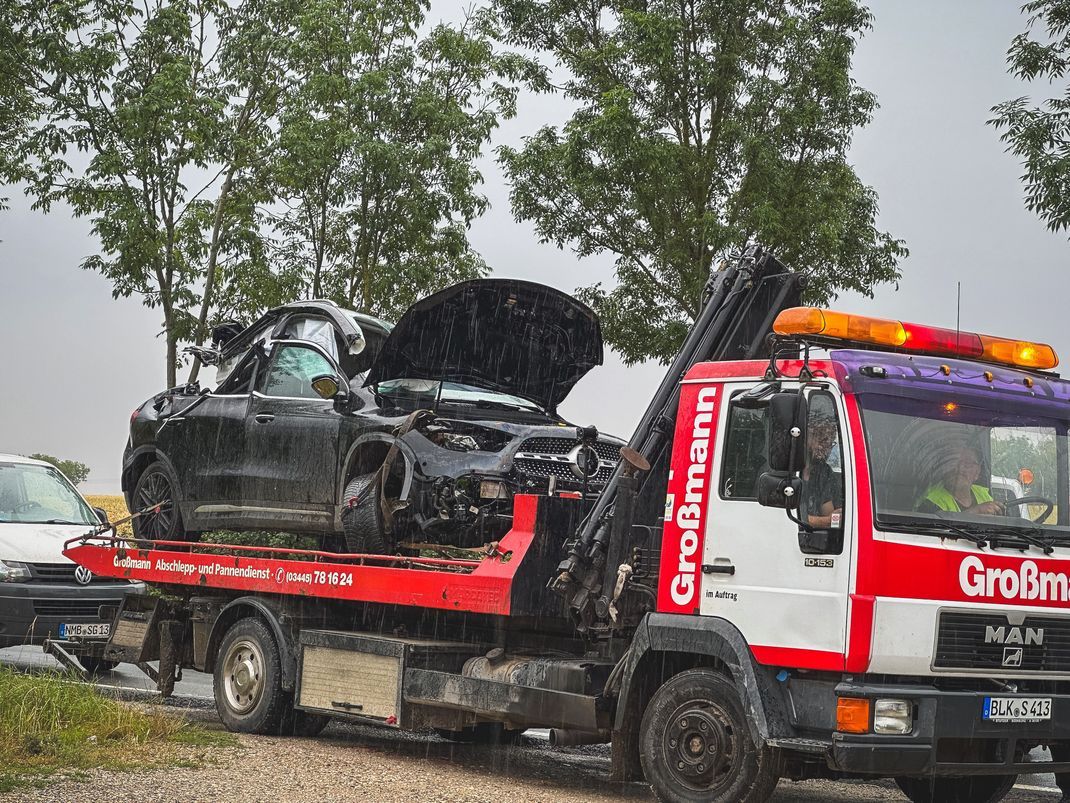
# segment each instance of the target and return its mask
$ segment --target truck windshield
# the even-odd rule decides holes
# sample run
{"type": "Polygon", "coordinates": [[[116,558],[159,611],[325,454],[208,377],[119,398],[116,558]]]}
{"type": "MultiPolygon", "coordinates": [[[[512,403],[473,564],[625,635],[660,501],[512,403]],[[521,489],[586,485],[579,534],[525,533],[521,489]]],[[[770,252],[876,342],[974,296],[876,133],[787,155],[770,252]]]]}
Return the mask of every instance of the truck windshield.
{"type": "Polygon", "coordinates": [[[99,523],[92,511],[57,470],[50,467],[18,463],[0,463],[0,523],[39,523],[94,525],[99,523]]]}
{"type": "Polygon", "coordinates": [[[1022,544],[1048,547],[1056,543],[1070,544],[1067,504],[1067,422],[1031,414],[1026,403],[1004,410],[964,403],[954,397],[910,398],[868,393],[860,395],[878,525],[924,532],[928,528],[963,537],[978,536],[996,544],[1001,536],[1022,544]]]}

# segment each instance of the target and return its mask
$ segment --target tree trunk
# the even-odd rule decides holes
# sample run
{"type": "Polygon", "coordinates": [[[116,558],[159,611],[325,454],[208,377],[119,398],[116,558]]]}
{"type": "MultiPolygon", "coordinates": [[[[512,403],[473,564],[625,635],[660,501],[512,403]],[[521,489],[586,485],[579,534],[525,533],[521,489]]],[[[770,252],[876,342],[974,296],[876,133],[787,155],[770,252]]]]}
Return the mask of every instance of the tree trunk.
{"type": "Polygon", "coordinates": [[[171,388],[177,386],[177,336],[174,330],[172,314],[165,311],[166,366],[167,368],[167,380],[166,387],[171,388]]]}
{"type": "MultiPolygon", "coordinates": [[[[227,173],[216,204],[210,249],[206,274],[205,286],[195,336],[195,344],[199,346],[204,343],[208,314],[211,306],[217,270],[218,257],[224,213],[224,208],[232,186],[236,164],[232,163],[227,173]]],[[[199,356],[194,355],[188,382],[193,384],[197,379],[201,362],[199,356]]]]}

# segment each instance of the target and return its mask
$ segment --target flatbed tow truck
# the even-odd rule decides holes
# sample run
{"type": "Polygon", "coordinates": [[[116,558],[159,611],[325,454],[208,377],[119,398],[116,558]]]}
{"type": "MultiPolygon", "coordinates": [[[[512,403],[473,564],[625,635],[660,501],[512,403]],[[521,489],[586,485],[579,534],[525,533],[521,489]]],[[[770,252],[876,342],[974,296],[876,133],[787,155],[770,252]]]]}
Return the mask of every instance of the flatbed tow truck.
{"type": "Polygon", "coordinates": [[[598,499],[516,496],[512,528],[500,541],[461,556],[349,554],[173,541],[138,542],[100,533],[71,540],[65,554],[96,574],[142,580],[160,593],[129,597],[116,612],[107,642],[51,642],[46,648],[66,661],[80,654],[149,666],[166,695],[184,666],[213,674],[216,706],[226,727],[239,732],[314,735],[333,717],[470,738],[504,738],[530,727],[552,728],[557,743],[610,743],[614,779],[647,781],[664,801],[764,801],[781,778],[893,777],[911,801],[996,801],[1022,772],[1070,771],[1070,384],[1053,375],[1054,351],[1038,344],[797,306],[802,279],[757,246],[712,274],[704,308],[598,499]],[[1013,469],[1029,484],[1030,496],[988,506],[986,482],[1013,469]],[[1030,750],[1049,745],[1056,761],[1032,763],[1030,750]]]}

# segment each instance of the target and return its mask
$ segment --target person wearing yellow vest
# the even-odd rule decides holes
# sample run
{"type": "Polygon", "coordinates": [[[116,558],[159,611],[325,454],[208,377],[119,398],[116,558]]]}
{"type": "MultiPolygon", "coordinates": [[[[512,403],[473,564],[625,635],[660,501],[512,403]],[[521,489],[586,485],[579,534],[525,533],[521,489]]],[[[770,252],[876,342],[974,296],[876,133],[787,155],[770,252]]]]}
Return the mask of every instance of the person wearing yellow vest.
{"type": "Polygon", "coordinates": [[[965,444],[954,446],[944,465],[944,471],[940,481],[930,486],[918,501],[915,508],[921,512],[966,512],[985,515],[1002,515],[1005,511],[1000,504],[994,501],[988,488],[977,483],[982,467],[981,455],[976,448],[965,444]]]}

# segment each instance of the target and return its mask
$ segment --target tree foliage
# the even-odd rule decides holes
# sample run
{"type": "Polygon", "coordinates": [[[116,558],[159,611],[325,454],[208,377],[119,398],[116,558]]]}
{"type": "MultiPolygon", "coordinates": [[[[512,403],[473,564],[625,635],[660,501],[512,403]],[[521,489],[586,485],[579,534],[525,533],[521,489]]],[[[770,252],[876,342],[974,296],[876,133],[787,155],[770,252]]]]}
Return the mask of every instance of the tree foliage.
{"type": "Polygon", "coordinates": [[[1070,66],[1070,0],[1032,0],[1021,7],[1028,16],[1027,30],[1015,37],[1007,54],[1008,70],[1022,81],[1043,80],[1055,86],[1056,95],[1036,105],[1026,95],[1004,102],[992,108],[995,117],[988,121],[1002,132],[1000,137],[1009,152],[1022,160],[1027,208],[1041,217],[1052,231],[1066,230],[1070,224],[1070,82],[1065,82],[1070,66]]]}
{"type": "Polygon", "coordinates": [[[90,473],[90,468],[86,465],[78,461],[61,459],[46,454],[36,453],[28,456],[32,459],[40,460],[51,464],[61,471],[73,484],[78,485],[85,481],[88,477],[90,473]]]}
{"type": "Polygon", "coordinates": [[[604,252],[615,256],[617,285],[612,291],[595,284],[580,291],[601,315],[607,338],[629,362],[652,357],[671,358],[697,311],[702,288],[713,263],[756,239],[774,250],[785,262],[811,273],[810,297],[820,301],[845,288],[869,294],[875,283],[896,280],[905,245],[876,228],[877,195],[859,179],[845,158],[854,129],[869,122],[876,100],[852,81],[849,71],[856,40],[870,26],[870,13],[851,0],[804,0],[789,4],[739,0],[699,0],[577,4],[558,0],[496,0],[495,7],[510,42],[550,54],[563,77],[558,88],[578,108],[561,130],[548,125],[526,140],[521,149],[500,148],[500,157],[511,183],[511,198],[516,218],[533,221],[542,240],[573,248],[580,257],[604,252]]]}

